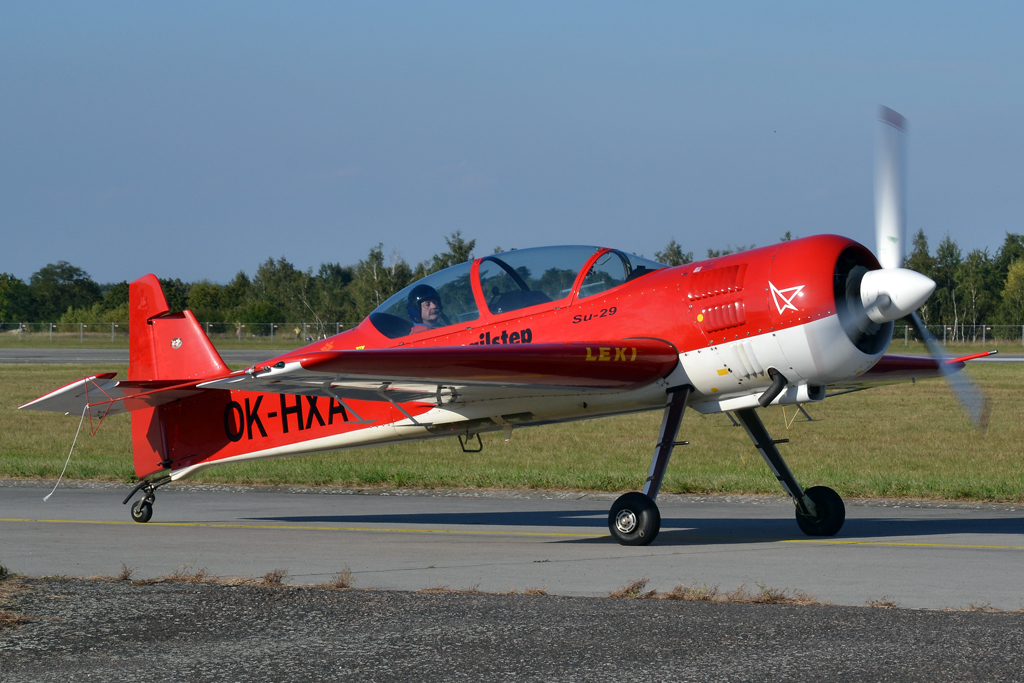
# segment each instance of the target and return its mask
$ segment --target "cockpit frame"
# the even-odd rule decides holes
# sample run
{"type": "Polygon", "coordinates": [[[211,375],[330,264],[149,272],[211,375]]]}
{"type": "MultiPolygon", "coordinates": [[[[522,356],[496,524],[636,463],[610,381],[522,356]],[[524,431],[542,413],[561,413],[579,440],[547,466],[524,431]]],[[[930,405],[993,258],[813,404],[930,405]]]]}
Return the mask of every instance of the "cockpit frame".
{"type": "MultiPolygon", "coordinates": [[[[600,259],[611,253],[619,255],[629,267],[631,255],[606,247],[588,247],[580,244],[580,249],[593,249],[594,253],[587,258],[577,272],[566,296],[561,298],[520,305],[505,311],[495,304],[501,299],[516,301],[521,304],[523,299],[535,299],[549,296],[530,287],[519,272],[500,257],[516,252],[506,252],[484,256],[470,261],[469,283],[478,313],[477,318],[427,330],[403,332],[398,318],[383,311],[386,306],[396,307],[400,294],[421,283],[428,282],[432,275],[412,283],[375,309],[366,320],[371,328],[380,334],[393,339],[402,339],[399,345],[412,341],[425,341],[457,331],[466,331],[477,327],[501,323],[508,320],[528,316],[542,315],[548,312],[570,307],[578,300],[581,287],[594,266],[600,259]],[[481,267],[488,263],[495,263],[522,292],[536,293],[533,297],[513,296],[513,291],[495,294],[489,299],[481,284],[481,267]]],[[[642,266],[638,269],[645,274],[656,270],[642,266]]],[[[628,279],[605,291],[627,284],[628,279]]]]}

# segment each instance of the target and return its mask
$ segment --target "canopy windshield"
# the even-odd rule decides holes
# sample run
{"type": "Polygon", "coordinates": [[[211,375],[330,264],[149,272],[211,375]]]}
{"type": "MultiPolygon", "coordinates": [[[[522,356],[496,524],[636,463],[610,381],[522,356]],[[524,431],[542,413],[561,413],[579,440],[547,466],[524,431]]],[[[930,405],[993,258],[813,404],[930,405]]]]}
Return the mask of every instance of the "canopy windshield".
{"type": "Polygon", "coordinates": [[[583,298],[597,294],[630,281],[634,280],[655,270],[667,267],[663,264],[641,257],[616,250],[611,250],[602,255],[593,263],[580,288],[578,298],[583,298]]]}
{"type": "MultiPolygon", "coordinates": [[[[484,257],[479,262],[480,283],[489,313],[500,314],[563,300],[569,296],[581,270],[601,248],[590,246],[553,246],[509,251],[484,257]]],[[[385,301],[368,318],[379,332],[392,339],[471,322],[481,317],[470,282],[472,264],[468,262],[432,274],[406,287],[385,301]]],[[[666,266],[647,259],[615,250],[603,254],[592,264],[585,277],[578,296],[582,298],[594,295],[666,266]]]]}
{"type": "Polygon", "coordinates": [[[378,331],[390,338],[397,338],[476,320],[479,314],[470,283],[471,262],[466,262],[429,275],[403,289],[388,299],[368,317],[378,331]]]}
{"type": "Polygon", "coordinates": [[[579,273],[585,264],[600,248],[590,246],[556,246],[516,250],[484,257],[480,263],[480,280],[489,311],[493,314],[504,313],[539,304],[561,300],[568,296],[579,273]]]}

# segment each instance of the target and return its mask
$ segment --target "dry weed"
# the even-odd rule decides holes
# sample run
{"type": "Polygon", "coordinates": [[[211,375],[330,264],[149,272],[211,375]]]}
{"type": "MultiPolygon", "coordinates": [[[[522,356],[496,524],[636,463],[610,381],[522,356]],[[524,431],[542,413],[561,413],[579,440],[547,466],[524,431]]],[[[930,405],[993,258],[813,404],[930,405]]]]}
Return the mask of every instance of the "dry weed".
{"type": "Polygon", "coordinates": [[[288,570],[279,568],[270,571],[265,574],[262,580],[262,585],[269,586],[278,586],[282,585],[284,580],[288,574],[288,570]]]}
{"type": "Polygon", "coordinates": [[[15,594],[26,590],[26,586],[22,583],[11,580],[15,575],[8,570],[4,565],[0,564],[0,628],[16,626],[33,620],[30,616],[23,614],[12,612],[2,608],[2,603],[15,594]]]}
{"type": "Polygon", "coordinates": [[[496,593],[498,595],[547,595],[547,591],[545,588],[527,587],[521,594],[519,590],[513,588],[507,591],[496,593]]]}
{"type": "Polygon", "coordinates": [[[32,621],[33,619],[28,615],[11,612],[0,608],[0,628],[17,626],[18,625],[32,621]]]}
{"type": "Polygon", "coordinates": [[[340,590],[346,590],[353,587],[355,580],[350,569],[346,563],[341,572],[334,574],[330,580],[320,585],[321,587],[340,590]]]}
{"type": "Polygon", "coordinates": [[[971,603],[962,611],[977,612],[997,612],[1002,611],[992,607],[990,603],[971,603]]]}
{"type": "Polygon", "coordinates": [[[478,583],[468,588],[462,589],[451,588],[449,585],[440,585],[421,589],[416,592],[423,593],[433,593],[437,594],[442,593],[467,594],[481,594],[478,583]]]}
{"type": "Polygon", "coordinates": [[[132,575],[137,567],[131,566],[127,566],[123,561],[121,570],[115,578],[116,581],[130,581],[132,575]]]}
{"type": "Polygon", "coordinates": [[[151,578],[149,579],[137,579],[129,581],[129,585],[134,586],[148,586],[164,582],[167,579],[163,578],[151,578]]]}
{"type": "Polygon", "coordinates": [[[659,595],[659,599],[708,602],[713,602],[718,599],[719,591],[718,583],[710,587],[705,583],[698,586],[695,582],[688,586],[680,584],[675,587],[670,591],[659,595]]]}
{"type": "Polygon", "coordinates": [[[657,596],[657,590],[643,592],[648,583],[648,578],[644,577],[627,584],[611,592],[608,597],[618,599],[649,599],[657,596]]]}
{"type": "Polygon", "coordinates": [[[699,585],[695,582],[689,585],[679,584],[670,591],[661,594],[655,590],[645,591],[649,580],[645,577],[625,585],[609,594],[609,598],[626,599],[656,599],[707,602],[724,602],[754,604],[779,604],[812,605],[828,604],[817,600],[814,595],[800,590],[780,589],[758,583],[756,592],[748,589],[745,584],[732,591],[721,592],[718,584],[711,586],[704,584],[699,585]]]}
{"type": "MultiPolygon", "coordinates": [[[[132,580],[128,579],[130,584],[134,586],[147,586],[170,582],[213,584],[225,586],[250,586],[267,585],[265,576],[263,581],[247,576],[223,577],[212,575],[206,567],[193,571],[190,565],[184,565],[177,568],[170,574],[156,578],[132,580]]],[[[111,577],[99,577],[103,580],[110,581],[116,580],[111,577]]],[[[287,574],[286,570],[274,570],[283,572],[287,574]]]]}
{"type": "Polygon", "coordinates": [[[212,580],[220,585],[229,586],[251,586],[260,585],[259,581],[252,577],[240,576],[222,578],[218,577],[212,580]]]}
{"type": "Polygon", "coordinates": [[[172,582],[191,583],[211,583],[216,581],[216,578],[211,576],[207,568],[204,567],[196,570],[192,570],[192,565],[187,564],[178,567],[170,574],[163,578],[164,581],[172,582]]]}
{"type": "Polygon", "coordinates": [[[898,608],[899,604],[893,597],[883,595],[877,599],[872,599],[867,601],[866,605],[871,608],[892,609],[898,608]]]}
{"type": "Polygon", "coordinates": [[[764,584],[756,583],[757,591],[750,591],[744,584],[735,590],[724,594],[722,600],[728,602],[755,604],[784,604],[807,605],[817,605],[824,604],[816,599],[814,595],[800,590],[781,589],[769,587],[764,584]]]}

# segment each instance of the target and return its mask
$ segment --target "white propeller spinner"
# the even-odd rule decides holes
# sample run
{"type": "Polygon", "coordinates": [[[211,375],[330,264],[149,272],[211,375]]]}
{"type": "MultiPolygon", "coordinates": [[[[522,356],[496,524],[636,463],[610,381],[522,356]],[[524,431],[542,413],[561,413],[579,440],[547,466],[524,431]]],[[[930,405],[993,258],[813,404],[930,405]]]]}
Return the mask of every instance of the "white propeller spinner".
{"type": "Polygon", "coordinates": [[[911,314],[927,301],[937,284],[926,276],[912,270],[901,268],[884,268],[879,270],[870,271],[865,274],[861,282],[861,300],[870,319],[877,323],[891,322],[911,314]]]}

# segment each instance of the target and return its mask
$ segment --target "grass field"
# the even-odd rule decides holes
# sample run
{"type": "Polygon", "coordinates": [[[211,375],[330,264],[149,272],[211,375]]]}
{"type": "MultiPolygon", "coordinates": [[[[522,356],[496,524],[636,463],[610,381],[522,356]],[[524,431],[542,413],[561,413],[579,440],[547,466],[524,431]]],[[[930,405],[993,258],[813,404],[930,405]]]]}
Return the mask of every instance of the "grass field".
{"type": "MultiPolygon", "coordinates": [[[[941,379],[887,387],[841,396],[806,406],[815,422],[798,417],[787,431],[781,407],[761,411],[773,437],[792,440],[780,448],[802,485],[826,484],[851,497],[903,497],[958,500],[1024,501],[1024,413],[1019,406],[1024,364],[975,364],[969,371],[993,402],[991,425],[985,434],[975,432],[941,379]]],[[[508,444],[499,433],[483,435],[483,453],[463,454],[454,438],[217,467],[198,475],[191,481],[211,483],[587,490],[616,491],[640,489],[645,477],[660,422],[660,412],[517,430],[508,444]]],[[[0,365],[4,389],[0,410],[0,478],[56,478],[63,467],[79,418],[16,410],[17,406],[69,381],[99,371],[97,366],[51,365],[0,365]]],[[[733,427],[725,415],[703,416],[689,410],[679,436],[692,445],[676,449],[662,489],[666,492],[778,494],[781,489],[740,428],[733,427]]],[[[94,437],[84,427],[66,476],[73,479],[133,481],[128,415],[106,420],[94,437]]],[[[104,368],[126,374],[127,366],[104,368]]]]}

